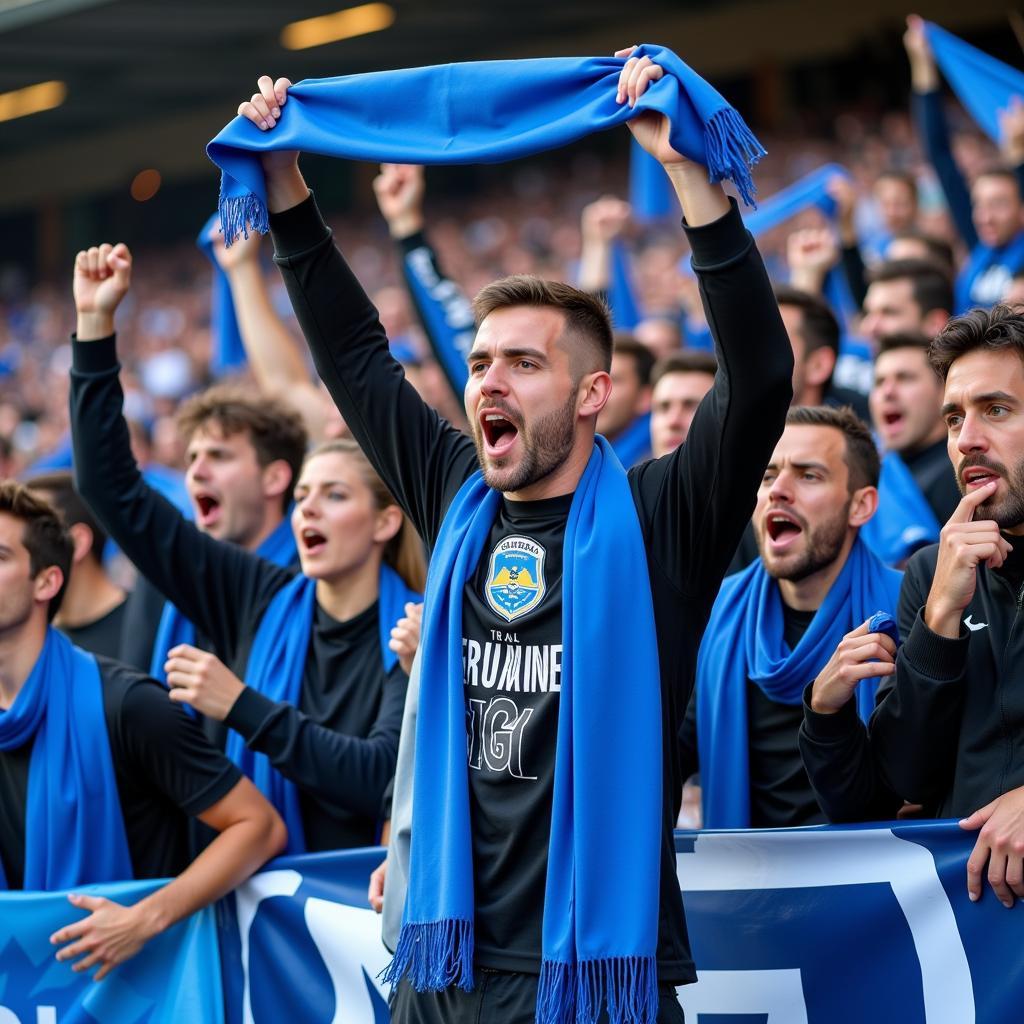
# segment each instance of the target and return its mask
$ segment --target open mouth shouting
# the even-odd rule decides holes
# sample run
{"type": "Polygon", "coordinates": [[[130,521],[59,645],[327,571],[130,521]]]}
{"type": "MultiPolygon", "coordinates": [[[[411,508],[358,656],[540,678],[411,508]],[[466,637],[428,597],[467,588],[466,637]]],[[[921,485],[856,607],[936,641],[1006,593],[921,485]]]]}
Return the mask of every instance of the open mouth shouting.
{"type": "Polygon", "coordinates": [[[201,529],[208,530],[218,522],[221,516],[221,501],[210,492],[200,491],[195,494],[194,499],[197,509],[197,524],[201,529]]]}
{"type": "Polygon", "coordinates": [[[324,534],[312,527],[307,526],[302,528],[300,535],[300,539],[303,551],[308,555],[315,555],[319,553],[326,547],[327,539],[324,534]]]}
{"type": "Polygon", "coordinates": [[[764,531],[768,550],[774,554],[782,553],[795,544],[804,530],[803,524],[795,515],[779,509],[772,509],[766,513],[764,523],[764,531]]]}
{"type": "Polygon", "coordinates": [[[519,428],[507,412],[491,406],[480,409],[478,416],[484,451],[490,459],[500,459],[510,454],[519,436],[519,428]]]}
{"type": "Polygon", "coordinates": [[[890,435],[898,433],[904,424],[906,417],[901,409],[891,408],[884,411],[881,416],[883,432],[890,435]]]}

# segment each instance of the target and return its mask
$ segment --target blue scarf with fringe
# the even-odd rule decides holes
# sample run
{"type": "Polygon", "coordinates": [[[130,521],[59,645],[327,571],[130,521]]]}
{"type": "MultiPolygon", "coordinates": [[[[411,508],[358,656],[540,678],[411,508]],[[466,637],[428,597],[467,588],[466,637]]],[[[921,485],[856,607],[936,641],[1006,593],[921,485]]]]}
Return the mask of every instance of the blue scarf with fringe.
{"type": "MultiPolygon", "coordinates": [[[[274,595],[257,628],[244,676],[245,683],[272,701],[299,706],[303,675],[313,628],[316,581],[300,573],[274,595]]],[[[242,770],[280,813],[288,830],[287,855],[306,852],[298,788],[275,768],[267,755],[251,750],[237,731],[229,729],[225,750],[227,757],[242,770]]],[[[378,612],[381,655],[385,674],[389,674],[399,660],[388,645],[392,628],[403,615],[406,602],[418,602],[422,598],[409,588],[395,570],[382,562],[379,580],[378,612]]]]}
{"type": "MultiPolygon", "coordinates": [[[[657,1011],[656,955],[662,814],[662,727],[658,653],[645,547],[626,474],[607,442],[600,436],[573,498],[565,529],[563,573],[563,660],[543,922],[542,959],[536,1018],[539,1024],[592,1024],[606,1005],[612,1024],[653,1024],[657,1011]],[[590,582],[611,572],[623,585],[595,591],[590,582]]],[[[428,578],[421,657],[421,687],[415,754],[413,821],[408,894],[396,954],[384,977],[395,984],[405,975],[417,990],[473,989],[474,894],[462,640],[463,594],[481,557],[502,499],[476,472],[460,489],[447,513],[433,553],[428,578]]]]}
{"type": "MultiPolygon", "coordinates": [[[[58,631],[49,626],[39,658],[10,709],[0,712],[0,750],[16,750],[31,742],[27,798],[24,890],[44,891],[71,889],[85,884],[133,879],[134,875],[118,793],[104,709],[102,683],[96,657],[76,647],[58,631]]],[[[9,888],[0,863],[0,891],[9,888]]]]}
{"type": "MultiPolygon", "coordinates": [[[[708,828],[746,828],[750,826],[749,754],[746,691],[747,679],[758,685],[769,699],[782,704],[800,705],[804,690],[832,656],[844,636],[879,611],[896,614],[902,574],[885,566],[858,536],[842,570],[794,651],[785,644],[782,600],[777,582],[769,576],[760,557],[742,572],[726,578],[716,599],[698,655],[696,679],[698,748],[700,757],[704,826],[708,828]]],[[[857,712],[865,722],[873,709],[878,678],[862,681],[856,692],[857,712]]]]}
{"type": "MultiPolygon", "coordinates": [[[[166,675],[164,668],[168,651],[181,644],[196,645],[197,637],[195,625],[168,600],[164,606],[154,642],[149,675],[160,682],[166,684],[166,675]]],[[[289,516],[287,514],[257,548],[254,554],[283,568],[289,567],[297,562],[298,556],[289,516]]]]}
{"type": "Polygon", "coordinates": [[[888,452],[883,456],[878,487],[879,497],[878,508],[875,514],[861,529],[861,537],[876,555],[889,565],[900,565],[920,547],[938,541],[941,526],[903,459],[895,452],[888,452]]]}
{"type": "Polygon", "coordinates": [[[925,35],[937,64],[962,104],[979,126],[997,145],[1002,142],[997,112],[1008,107],[1013,96],[1024,96],[1024,72],[1004,63],[967,43],[935,24],[925,21],[925,35]]]}
{"type": "Polygon", "coordinates": [[[247,226],[262,233],[268,230],[264,175],[258,155],[271,150],[296,150],[372,162],[460,164],[505,162],[569,144],[592,133],[615,127],[650,109],[671,119],[670,143],[677,151],[707,167],[712,180],[731,179],[745,202],[753,203],[754,187],[749,167],[766,153],[734,108],[670,49],[645,43],[636,53],[661,65],[667,73],[651,85],[634,108],[616,102],[618,76],[626,60],[613,57],[535,59],[461,63],[304,81],[291,88],[279,124],[267,133],[238,116],[209,143],[206,153],[223,170],[219,208],[225,237],[230,241],[247,226]]]}
{"type": "Polygon", "coordinates": [[[214,234],[219,231],[219,213],[214,213],[205,223],[197,238],[197,245],[212,264],[213,274],[211,301],[210,327],[212,348],[211,371],[218,378],[247,365],[247,354],[241,336],[228,277],[217,261],[214,252],[214,234]]]}

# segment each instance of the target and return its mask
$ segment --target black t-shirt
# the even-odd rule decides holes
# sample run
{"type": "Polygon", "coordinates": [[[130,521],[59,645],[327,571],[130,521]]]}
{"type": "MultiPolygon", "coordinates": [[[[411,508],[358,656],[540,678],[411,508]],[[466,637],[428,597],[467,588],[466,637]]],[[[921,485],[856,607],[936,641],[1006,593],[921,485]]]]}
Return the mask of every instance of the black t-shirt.
{"type": "Polygon", "coordinates": [[[536,951],[540,946],[540,919],[522,908],[543,906],[553,787],[562,653],[562,567],[564,528],[573,495],[532,502],[503,501],[463,604],[463,645],[467,712],[477,926],[474,938],[478,965],[535,971],[536,951]]]}
{"type": "MultiPolygon", "coordinates": [[[[821,823],[826,820],[814,795],[798,749],[798,732],[803,719],[803,704],[789,705],[773,701],[756,683],[747,680],[747,705],[751,826],[756,828],[798,826],[821,823]]],[[[791,650],[795,648],[813,619],[816,612],[801,612],[783,605],[785,643],[791,650]]]]}
{"type": "MultiPolygon", "coordinates": [[[[661,864],[658,881],[660,901],[658,964],[660,981],[678,984],[695,980],[677,878],[673,833],[681,789],[675,738],[691,689],[697,649],[718,587],[754,505],[757,487],[782,427],[791,396],[792,353],[762,264],[735,207],[718,222],[688,231],[711,328],[718,342],[719,376],[695,415],[686,444],[671,454],[629,469],[629,485],[646,547],[660,663],[664,764],[661,864]]],[[[561,547],[568,505],[556,501],[518,511],[504,506],[464,597],[467,747],[471,760],[479,751],[481,769],[470,768],[470,814],[488,833],[474,848],[477,910],[475,930],[477,961],[511,970],[538,970],[549,830],[539,828],[550,817],[553,736],[557,705],[554,687],[560,678],[560,586],[549,586],[561,547]],[[544,595],[539,594],[539,547],[544,551],[544,595]],[[525,854],[519,834],[534,835],[535,848],[525,854]],[[470,639],[481,645],[477,665],[471,665],[470,639]],[[515,727],[503,731],[500,721],[516,712],[515,727]],[[513,905],[505,890],[513,890],[528,901],[513,905]],[[475,720],[482,726],[479,747],[471,736],[475,720]],[[496,864],[481,864],[484,842],[496,864]],[[519,691],[508,690],[518,662],[519,691]],[[483,954],[484,939],[502,946],[483,954]],[[493,585],[487,571],[497,555],[493,585]],[[525,691],[527,664],[533,690],[525,691]]],[[[358,441],[429,547],[433,545],[452,498],[477,467],[474,445],[424,404],[392,357],[373,306],[335,247],[311,199],[271,219],[277,261],[320,374],[358,441]]]]}
{"type": "Polygon", "coordinates": [[[126,616],[127,600],[124,600],[99,619],[79,627],[65,627],[60,630],[74,644],[82,649],[99,656],[115,659],[119,658],[126,616]]]}
{"type": "MultiPolygon", "coordinates": [[[[376,838],[382,795],[394,773],[407,679],[399,666],[385,674],[378,631],[377,604],[347,623],[339,623],[317,607],[307,654],[298,706],[270,700],[248,686],[231,710],[226,725],[237,730],[251,748],[268,756],[273,766],[303,790],[301,808],[307,848],[310,852],[367,845],[376,838]]],[[[144,481],[132,457],[122,410],[123,401],[114,338],[85,343],[74,342],[71,381],[71,418],[79,489],[112,537],[134,564],[195,626],[201,640],[244,683],[255,634],[274,596],[295,577],[296,569],[280,567],[240,547],[208,537],[144,481]]],[[[226,736],[225,725],[207,720],[204,726],[211,740],[222,745],[226,736]]]]}
{"type": "MultiPolygon", "coordinates": [[[[97,658],[103,689],[104,711],[119,798],[135,879],[177,876],[190,862],[188,819],[206,811],[227,794],[241,778],[239,770],[207,742],[196,722],[171,700],[161,685],[112,660],[97,658]]],[[[26,811],[32,743],[15,750],[0,752],[0,855],[10,889],[22,889],[25,859],[26,811]]]]}
{"type": "Polygon", "coordinates": [[[914,453],[904,452],[902,457],[924,497],[934,513],[940,525],[945,525],[961,500],[954,470],[948,454],[946,443],[944,439],[914,453]]]}

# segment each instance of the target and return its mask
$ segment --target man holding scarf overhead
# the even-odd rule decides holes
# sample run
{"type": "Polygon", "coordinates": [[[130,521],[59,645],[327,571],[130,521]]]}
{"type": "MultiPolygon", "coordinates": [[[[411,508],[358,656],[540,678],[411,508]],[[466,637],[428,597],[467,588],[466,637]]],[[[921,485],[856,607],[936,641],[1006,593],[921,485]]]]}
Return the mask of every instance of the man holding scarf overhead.
{"type": "MultiPolygon", "coordinates": [[[[266,152],[261,161],[278,264],[321,375],[358,440],[433,550],[424,617],[409,890],[395,961],[395,1022],[677,1022],[682,1016],[672,988],[695,980],[676,875],[672,832],[682,787],[674,741],[691,689],[697,646],[717,589],[743,527],[791,397],[792,356],[764,268],[738,213],[691,147],[684,158],[666,113],[651,106],[646,94],[679,87],[681,69],[708,90],[673,54],[671,76],[649,57],[622,51],[614,62],[599,58],[598,106],[629,126],[642,145],[663,164],[680,200],[718,351],[720,371],[680,450],[626,472],[594,426],[610,392],[611,327],[603,304],[568,285],[517,276],[487,286],[474,301],[477,325],[464,400],[472,441],[439,418],[404,380],[371,304],[337,250],[298,169],[296,152],[266,152]]],[[[288,81],[266,79],[239,113],[271,130],[284,115],[283,144],[301,145],[302,89],[290,123],[288,81]]],[[[480,67],[472,103],[527,117],[532,97],[523,89],[511,108],[478,91],[499,88],[480,67]]],[[[432,116],[456,124],[451,107],[463,93],[458,65],[443,70],[447,109],[432,116]]],[[[372,117],[379,132],[383,105],[398,106],[387,85],[404,74],[372,76],[382,91],[372,117]]],[[[711,125],[707,153],[728,147],[711,125]]],[[[275,146],[272,132],[255,140],[263,150],[275,146]]]]}
{"type": "MultiPolygon", "coordinates": [[[[802,764],[798,743],[805,687],[822,671],[845,634],[864,625],[879,611],[895,617],[902,575],[886,567],[860,538],[860,530],[876,512],[880,460],[869,430],[851,410],[821,406],[792,408],[784,431],[764,475],[753,520],[760,557],[745,570],[727,579],[716,600],[699,654],[696,694],[680,740],[684,771],[696,772],[698,747],[704,812],[704,828],[788,827],[822,823],[825,819],[802,764]]],[[[865,628],[864,660],[878,657],[880,645],[888,665],[874,665],[873,677],[892,674],[893,641],[865,628]]],[[[863,676],[856,707],[865,720],[872,710],[877,679],[863,676]]]]}
{"type": "Polygon", "coordinates": [[[0,890],[70,891],[69,924],[51,936],[60,961],[74,960],[76,972],[97,966],[96,981],[137,952],[152,937],[234,888],[284,846],[283,822],[247,779],[205,740],[198,726],[167,699],[162,687],[126,667],[78,648],[49,624],[60,608],[74,545],[56,510],[21,484],[0,480],[0,890]],[[73,890],[91,883],[178,876],[131,907],[73,890]],[[188,852],[189,817],[197,817],[219,834],[194,861],[188,852]]]}

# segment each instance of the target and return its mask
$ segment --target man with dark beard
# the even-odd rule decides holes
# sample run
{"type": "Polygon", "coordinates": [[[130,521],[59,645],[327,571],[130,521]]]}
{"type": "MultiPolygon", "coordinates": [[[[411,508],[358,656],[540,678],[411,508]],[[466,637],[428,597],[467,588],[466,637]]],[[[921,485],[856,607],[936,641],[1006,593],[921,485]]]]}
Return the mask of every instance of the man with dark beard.
{"type": "MultiPolygon", "coordinates": [[[[815,824],[825,820],[801,762],[798,744],[804,688],[832,656],[838,639],[879,611],[895,613],[901,576],[883,565],[858,536],[876,511],[879,458],[868,429],[850,408],[794,407],[763,478],[753,519],[760,559],[726,581],[717,597],[698,657],[696,689],[680,740],[683,771],[696,771],[699,751],[704,826],[712,828],[781,827],[815,824]]],[[[864,679],[859,704],[866,716],[872,706],[876,679],[864,679]]]]}
{"type": "MultiPolygon", "coordinates": [[[[277,260],[318,370],[353,433],[433,551],[424,618],[408,898],[391,977],[400,977],[391,1006],[395,1024],[533,1023],[546,998],[572,1009],[555,997],[562,975],[595,993],[591,1019],[614,1020],[681,1022],[675,987],[697,980],[685,929],[672,834],[681,790],[674,740],[689,698],[699,637],[791,399],[792,353],[760,258],[735,206],[701,167],[672,150],[663,116],[645,113],[628,122],[638,141],[663,164],[681,202],[697,275],[719,351],[719,375],[693,420],[686,446],[625,472],[594,425],[609,396],[612,335],[606,308],[594,297],[561,283],[516,276],[487,286],[474,302],[477,326],[464,400],[474,443],[439,418],[404,381],[372,305],[336,248],[298,169],[296,153],[267,152],[262,159],[277,260]],[[589,953],[595,917],[605,918],[606,892],[628,887],[601,952],[589,953]],[[549,955],[552,931],[572,917],[573,956],[565,961],[549,955]],[[624,935],[646,949],[613,977],[624,935]],[[616,995],[623,986],[641,989],[644,995],[616,995]],[[641,850],[647,866],[632,866],[641,850]]],[[[273,132],[290,83],[265,78],[238,113],[273,132]]],[[[634,102],[663,69],[626,51],[617,102],[634,102]]]]}
{"type": "Polygon", "coordinates": [[[899,633],[905,640],[897,655],[866,651],[863,636],[847,636],[806,695],[801,748],[810,778],[831,821],[890,818],[904,799],[941,818],[966,816],[960,826],[981,832],[967,868],[970,898],[980,899],[984,869],[994,892],[1007,907],[1024,894],[1024,750],[1019,740],[1024,728],[1024,544],[1019,540],[1024,534],[1024,312],[1002,305],[990,311],[976,310],[950,321],[931,344],[930,361],[944,381],[943,417],[948,433],[947,447],[963,497],[936,544],[918,551],[908,563],[899,606],[899,633]],[[889,677],[867,729],[856,717],[848,699],[859,665],[881,656],[889,677]]]}

